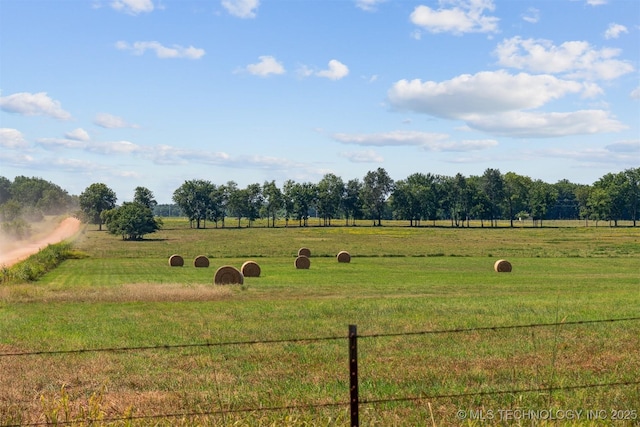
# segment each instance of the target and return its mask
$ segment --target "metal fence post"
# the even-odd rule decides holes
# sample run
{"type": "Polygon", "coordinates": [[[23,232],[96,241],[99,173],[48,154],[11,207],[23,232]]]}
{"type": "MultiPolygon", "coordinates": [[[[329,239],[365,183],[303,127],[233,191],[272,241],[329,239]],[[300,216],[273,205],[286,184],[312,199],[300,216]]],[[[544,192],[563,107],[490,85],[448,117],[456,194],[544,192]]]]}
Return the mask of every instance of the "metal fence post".
{"type": "Polygon", "coordinates": [[[356,325],[349,325],[349,358],[350,380],[350,403],[351,427],[359,427],[359,408],[358,385],[358,379],[357,348],[357,329],[356,325]]]}

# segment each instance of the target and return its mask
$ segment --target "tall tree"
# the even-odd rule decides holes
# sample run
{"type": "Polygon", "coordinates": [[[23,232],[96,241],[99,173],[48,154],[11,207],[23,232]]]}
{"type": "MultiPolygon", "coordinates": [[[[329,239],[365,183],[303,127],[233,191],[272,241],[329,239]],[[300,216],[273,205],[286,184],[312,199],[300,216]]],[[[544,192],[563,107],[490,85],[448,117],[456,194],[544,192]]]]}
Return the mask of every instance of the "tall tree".
{"type": "Polygon", "coordinates": [[[627,195],[628,183],[627,178],[624,173],[607,173],[594,183],[594,188],[604,190],[607,194],[610,201],[608,211],[608,219],[614,221],[614,225],[617,226],[619,221],[623,216],[624,209],[628,198],[627,195]]]}
{"type": "Polygon", "coordinates": [[[212,206],[210,195],[214,188],[213,184],[209,181],[203,180],[191,180],[185,182],[177,189],[173,192],[173,200],[188,217],[191,224],[195,221],[197,230],[201,228],[201,224],[206,227],[206,219],[209,217],[212,206]]]}
{"type": "Polygon", "coordinates": [[[355,221],[362,216],[362,202],[360,196],[362,189],[362,184],[360,180],[356,178],[348,181],[345,186],[345,190],[341,204],[345,217],[346,226],[349,222],[350,217],[352,220],[352,225],[355,225],[355,221]]]}
{"type": "Polygon", "coordinates": [[[555,219],[574,219],[581,218],[580,213],[580,204],[577,197],[577,191],[579,185],[573,183],[566,179],[563,179],[554,184],[554,188],[558,195],[556,203],[554,204],[549,213],[549,217],[555,219]]]}
{"type": "Polygon", "coordinates": [[[537,179],[532,184],[530,192],[530,201],[529,201],[532,219],[535,226],[538,222],[542,228],[542,222],[548,211],[557,199],[557,194],[554,187],[552,185],[537,179]]]}
{"type": "Polygon", "coordinates": [[[95,183],[87,187],[84,192],[80,194],[79,198],[80,208],[84,216],[85,221],[90,223],[99,225],[99,230],[102,230],[102,226],[103,222],[101,216],[101,212],[112,209],[116,206],[117,198],[115,192],[108,187],[103,183],[95,183]]]}
{"type": "Polygon", "coordinates": [[[281,190],[277,186],[274,180],[270,182],[265,181],[262,187],[262,192],[264,200],[263,211],[264,209],[264,215],[267,219],[267,227],[269,227],[269,219],[271,219],[272,227],[275,227],[275,223],[278,213],[284,204],[284,198],[281,190]]]}
{"type": "Polygon", "coordinates": [[[627,181],[626,190],[626,196],[628,205],[628,209],[630,218],[633,222],[635,228],[638,217],[638,212],[640,205],[640,167],[636,168],[631,168],[623,171],[627,181]]]}
{"type": "Polygon", "coordinates": [[[224,185],[217,186],[214,184],[211,192],[209,196],[211,200],[211,205],[209,219],[214,221],[215,227],[218,228],[218,224],[221,220],[224,227],[224,220],[227,208],[228,196],[226,188],[224,185]]]}
{"type": "Polygon", "coordinates": [[[369,171],[365,176],[363,180],[362,197],[363,205],[368,209],[371,218],[374,222],[374,225],[381,226],[381,221],[387,199],[394,187],[394,182],[384,168],[379,168],[375,171],[369,171]]]}
{"type": "Polygon", "coordinates": [[[153,192],[145,187],[139,186],[134,189],[134,197],[133,201],[147,207],[153,211],[153,210],[158,203],[154,198],[153,192]]]}
{"type": "Polygon", "coordinates": [[[252,222],[260,217],[260,212],[264,203],[264,199],[262,193],[262,188],[259,183],[255,183],[247,186],[245,190],[246,194],[246,210],[245,215],[249,222],[249,227],[251,227],[252,222]]]}
{"type": "Polygon", "coordinates": [[[497,226],[497,219],[501,217],[500,206],[504,199],[504,180],[499,170],[489,168],[485,170],[483,177],[483,190],[485,193],[489,202],[489,214],[491,222],[491,226],[493,227],[497,226]]]}
{"type": "Polygon", "coordinates": [[[513,227],[516,215],[527,210],[527,206],[529,199],[529,192],[532,187],[532,180],[528,177],[523,176],[512,172],[507,172],[504,176],[504,197],[511,227],[513,227]]]}
{"type": "Polygon", "coordinates": [[[345,191],[345,185],[342,179],[334,174],[330,173],[324,175],[320,182],[317,185],[317,206],[319,215],[323,220],[324,225],[331,225],[331,219],[338,216],[345,191]]]}

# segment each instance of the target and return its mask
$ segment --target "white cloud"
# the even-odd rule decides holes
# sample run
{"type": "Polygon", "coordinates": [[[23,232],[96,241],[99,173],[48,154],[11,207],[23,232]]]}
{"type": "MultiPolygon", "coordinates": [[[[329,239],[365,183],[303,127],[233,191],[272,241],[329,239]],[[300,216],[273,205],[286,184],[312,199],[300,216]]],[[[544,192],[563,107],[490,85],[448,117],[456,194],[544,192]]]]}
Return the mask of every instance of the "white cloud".
{"type": "Polygon", "coordinates": [[[640,153],[640,139],[635,140],[622,141],[605,146],[606,149],[613,152],[630,153],[640,153]]]}
{"type": "Polygon", "coordinates": [[[393,132],[365,134],[355,134],[337,133],[330,136],[335,140],[345,144],[365,146],[390,146],[394,147],[403,146],[417,146],[429,151],[470,151],[486,149],[498,145],[497,141],[489,139],[483,140],[472,140],[452,141],[447,134],[412,131],[391,131],[393,132]]]}
{"type": "Polygon", "coordinates": [[[81,140],[64,138],[41,138],[35,142],[43,148],[56,151],[60,149],[76,149],[94,153],[110,155],[124,154],[143,153],[146,149],[136,144],[126,141],[96,142],[91,142],[87,140],[81,140]]]}
{"type": "Polygon", "coordinates": [[[138,128],[139,126],[134,124],[130,124],[122,118],[117,116],[106,113],[98,113],[94,119],[93,123],[101,127],[110,129],[125,128],[138,128]]]}
{"type": "Polygon", "coordinates": [[[46,92],[32,93],[22,92],[4,97],[0,97],[0,109],[11,113],[15,113],[27,116],[43,115],[62,120],[68,120],[72,118],[71,114],[62,108],[60,102],[52,99],[48,96],[46,92]]]}
{"type": "Polygon", "coordinates": [[[640,101],[640,86],[636,88],[630,93],[630,97],[633,99],[639,99],[640,101]]]}
{"type": "Polygon", "coordinates": [[[22,133],[16,129],[8,128],[0,128],[0,147],[11,149],[19,149],[28,147],[28,144],[24,137],[22,133]]]}
{"type": "Polygon", "coordinates": [[[66,138],[78,141],[87,141],[91,140],[89,135],[85,130],[81,128],[78,128],[74,130],[66,133],[65,136],[66,138]]]}
{"type": "Polygon", "coordinates": [[[581,110],[573,112],[560,112],[542,113],[517,111],[493,115],[479,115],[467,117],[466,122],[470,127],[496,135],[502,135],[519,138],[537,138],[558,137],[572,135],[616,132],[623,131],[627,127],[615,119],[608,112],[601,110],[581,110]]]}
{"type": "Polygon", "coordinates": [[[608,28],[605,32],[604,35],[605,39],[615,39],[619,37],[621,33],[628,33],[628,29],[623,25],[614,23],[610,23],[608,28]]]}
{"type": "Polygon", "coordinates": [[[393,131],[384,133],[359,134],[337,133],[330,136],[336,141],[347,144],[366,146],[420,146],[434,144],[449,138],[448,134],[433,133],[413,131],[393,131]]]}
{"type": "Polygon", "coordinates": [[[150,12],[154,10],[154,5],[152,0],[113,0],[111,3],[111,7],[116,10],[124,12],[129,14],[136,15],[143,12],[150,12]]]}
{"type": "Polygon", "coordinates": [[[533,75],[522,73],[515,75],[502,70],[493,72],[481,72],[474,75],[462,75],[450,80],[441,82],[414,80],[401,80],[395,83],[388,93],[389,102],[397,109],[413,111],[446,118],[463,119],[469,115],[478,114],[487,115],[515,110],[536,108],[570,93],[580,93],[585,91],[585,86],[577,82],[559,79],[549,75],[533,75]]]}
{"type": "Polygon", "coordinates": [[[221,5],[232,15],[241,18],[255,18],[256,14],[256,11],[260,4],[260,0],[222,0],[221,5]]]}
{"type": "Polygon", "coordinates": [[[159,59],[172,59],[176,58],[199,59],[205,55],[205,50],[191,46],[186,48],[178,45],[172,45],[171,47],[167,47],[156,41],[140,41],[130,44],[124,41],[118,41],[115,45],[118,50],[123,50],[130,51],[135,55],[143,55],[148,50],[154,51],[159,59]]]}
{"type": "Polygon", "coordinates": [[[260,61],[258,63],[247,65],[246,70],[251,74],[260,76],[265,77],[272,74],[280,75],[286,72],[282,64],[276,60],[273,56],[259,56],[260,61]]]}
{"type": "Polygon", "coordinates": [[[586,3],[592,6],[597,6],[604,5],[608,3],[608,0],[586,0],[586,3]]]}
{"type": "Polygon", "coordinates": [[[346,152],[340,153],[340,156],[345,158],[354,163],[380,163],[384,161],[384,158],[373,150],[366,150],[364,151],[358,151],[346,152]]]}
{"type": "Polygon", "coordinates": [[[620,54],[620,50],[607,48],[596,50],[586,41],[573,41],[565,42],[556,47],[550,40],[523,39],[517,36],[512,38],[503,40],[498,46],[494,52],[498,58],[498,63],[507,67],[545,73],[564,74],[569,77],[611,80],[633,71],[634,67],[631,63],[615,59],[620,54]]]}
{"type": "Polygon", "coordinates": [[[432,33],[442,33],[446,32],[459,35],[461,34],[474,32],[483,33],[494,33],[498,31],[498,24],[499,18],[485,15],[484,11],[493,11],[495,7],[492,0],[439,0],[440,9],[435,10],[423,5],[417,6],[411,14],[410,17],[412,23],[432,33]],[[449,8],[444,7],[449,5],[453,6],[449,8]]]}
{"type": "Polygon", "coordinates": [[[357,7],[365,11],[372,12],[377,10],[377,5],[386,1],[387,0],[356,0],[355,2],[357,7]]]}
{"type": "Polygon", "coordinates": [[[525,21],[533,24],[538,22],[540,18],[540,13],[539,9],[538,9],[531,7],[527,9],[526,13],[522,15],[522,19],[525,21]]]}
{"type": "Polygon", "coordinates": [[[320,77],[324,77],[328,78],[332,80],[338,80],[346,77],[349,73],[348,67],[339,61],[334,59],[331,59],[328,64],[328,69],[319,71],[315,74],[320,77]]]}

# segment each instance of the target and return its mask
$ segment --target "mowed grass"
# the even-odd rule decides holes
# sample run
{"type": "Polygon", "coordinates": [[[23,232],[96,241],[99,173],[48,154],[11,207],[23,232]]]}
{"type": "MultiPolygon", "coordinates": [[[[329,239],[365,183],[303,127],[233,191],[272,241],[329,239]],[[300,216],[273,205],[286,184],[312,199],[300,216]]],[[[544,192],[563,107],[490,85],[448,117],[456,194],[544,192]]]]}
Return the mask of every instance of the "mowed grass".
{"type": "MultiPolygon", "coordinates": [[[[348,425],[349,389],[347,331],[349,323],[358,325],[360,399],[380,402],[361,405],[360,425],[461,425],[457,411],[522,409],[529,410],[639,410],[640,321],[571,324],[575,322],[640,317],[640,229],[600,227],[453,229],[442,227],[350,227],[189,229],[186,220],[165,220],[165,229],[140,242],[126,242],[89,227],[74,246],[87,257],[68,260],[36,283],[0,287],[0,353],[158,346],[154,349],[0,357],[0,425],[57,419],[143,417],[104,423],[120,425],[348,425]],[[220,265],[240,266],[248,259],[258,262],[263,272],[260,278],[246,278],[243,286],[213,286],[213,274],[220,265]],[[300,246],[312,249],[311,269],[295,270],[293,262],[300,246]],[[514,266],[512,273],[494,273],[493,262],[507,258],[514,266]],[[191,261],[199,254],[210,257],[211,268],[194,268],[191,261]],[[185,257],[184,268],[169,267],[167,258],[174,253],[185,257]],[[341,249],[351,252],[353,262],[343,265],[334,258],[341,249]],[[490,329],[495,327],[561,322],[560,326],[490,329]],[[621,382],[637,384],[570,389],[575,386],[621,382]],[[210,343],[206,346],[167,348],[162,346],[210,343]],[[532,393],[524,390],[560,388],[532,393]],[[172,417],[144,418],[164,414],[172,417]]],[[[480,425],[480,420],[463,420],[471,425],[480,425]]]]}

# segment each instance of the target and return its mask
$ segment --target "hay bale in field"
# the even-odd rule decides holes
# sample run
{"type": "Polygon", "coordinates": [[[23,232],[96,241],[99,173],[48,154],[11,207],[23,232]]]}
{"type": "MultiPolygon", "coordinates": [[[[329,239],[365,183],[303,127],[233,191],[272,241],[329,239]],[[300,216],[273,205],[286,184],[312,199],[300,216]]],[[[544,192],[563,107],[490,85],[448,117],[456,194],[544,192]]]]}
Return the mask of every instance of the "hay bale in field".
{"type": "Polygon", "coordinates": [[[172,267],[180,267],[184,266],[184,260],[180,255],[174,254],[169,259],[169,265],[172,267]]]}
{"type": "Polygon", "coordinates": [[[247,261],[242,264],[241,269],[242,270],[240,270],[244,277],[259,277],[261,273],[261,271],[260,267],[256,262],[252,261],[247,261]]]}
{"type": "Polygon", "coordinates": [[[338,262],[343,263],[349,263],[351,259],[351,258],[350,254],[346,251],[341,251],[337,254],[337,258],[338,262]]]}
{"type": "Polygon", "coordinates": [[[236,268],[232,266],[222,266],[217,269],[214,278],[214,284],[218,285],[235,284],[243,284],[244,280],[244,277],[240,271],[236,268]]]}
{"type": "Polygon", "coordinates": [[[295,261],[295,267],[298,269],[309,269],[310,267],[310,261],[309,257],[305,256],[298,256],[295,261]]]}
{"type": "Polygon", "coordinates": [[[198,256],[194,259],[194,267],[201,268],[208,268],[210,264],[209,260],[206,256],[202,255],[198,256]]]}
{"type": "Polygon", "coordinates": [[[303,247],[298,250],[298,256],[304,256],[308,258],[312,257],[311,256],[311,252],[309,248],[303,247]]]}
{"type": "Polygon", "coordinates": [[[502,259],[499,260],[494,263],[494,270],[497,272],[510,272],[512,271],[512,267],[511,263],[506,260],[502,259]]]}

